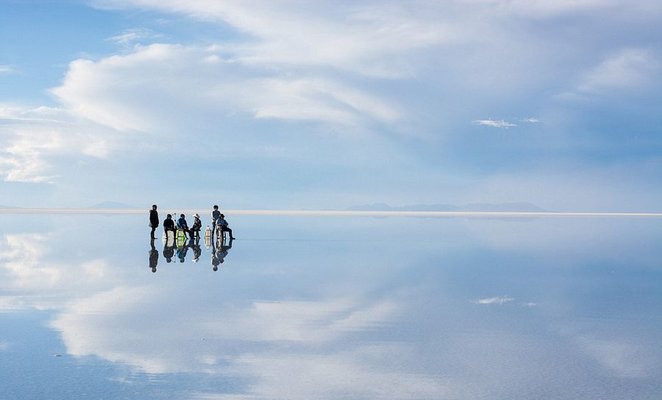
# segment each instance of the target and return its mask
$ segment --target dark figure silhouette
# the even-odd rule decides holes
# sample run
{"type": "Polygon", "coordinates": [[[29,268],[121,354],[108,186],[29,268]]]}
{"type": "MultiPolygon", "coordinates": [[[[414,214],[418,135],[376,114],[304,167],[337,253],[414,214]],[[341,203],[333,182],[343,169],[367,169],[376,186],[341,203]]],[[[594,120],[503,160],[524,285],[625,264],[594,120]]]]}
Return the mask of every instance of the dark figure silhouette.
{"type": "Polygon", "coordinates": [[[177,228],[182,230],[184,233],[185,239],[187,236],[187,234],[189,231],[188,225],[184,214],[181,214],[180,217],[177,222],[177,228]]]}
{"type": "Polygon", "coordinates": [[[218,249],[212,253],[212,260],[213,270],[217,272],[218,265],[224,262],[225,258],[228,254],[228,252],[232,247],[233,238],[230,238],[227,246],[222,239],[219,242],[218,249]]]}
{"type": "Polygon", "coordinates": [[[228,232],[231,240],[232,240],[236,239],[233,237],[232,229],[229,228],[229,224],[225,218],[224,214],[220,214],[220,216],[217,220],[216,224],[216,228],[218,232],[218,239],[222,241],[224,240],[224,232],[228,232]]]}
{"type": "Polygon", "coordinates": [[[202,224],[199,216],[196,212],[196,214],[194,214],[194,219],[193,224],[189,231],[191,235],[191,238],[195,237],[199,238],[200,236],[199,232],[200,232],[202,224]]]}
{"type": "Polygon", "coordinates": [[[171,263],[175,253],[175,239],[174,235],[171,237],[166,237],[166,240],[164,244],[163,252],[163,256],[166,260],[167,263],[171,263]]]}
{"type": "Polygon", "coordinates": [[[214,204],[213,209],[211,216],[212,240],[215,236],[216,222],[219,217],[221,216],[221,212],[219,210],[219,206],[214,204]]]}
{"type": "Polygon", "coordinates": [[[189,242],[189,247],[192,249],[193,253],[193,262],[196,263],[198,262],[201,255],[202,251],[201,247],[199,243],[200,238],[199,237],[194,239],[192,236],[189,242]]]}
{"type": "Polygon", "coordinates": [[[155,238],[154,233],[155,231],[159,225],[159,219],[157,209],[157,205],[152,205],[152,209],[150,210],[149,217],[149,221],[150,221],[149,225],[151,228],[150,238],[155,238]]]}
{"type": "Polygon", "coordinates": [[[168,232],[172,230],[172,235],[174,239],[176,235],[175,224],[173,220],[172,219],[172,215],[168,213],[166,218],[163,222],[163,226],[164,232],[166,235],[166,239],[168,239],[168,232]]]}
{"type": "Polygon", "coordinates": [[[213,271],[217,271],[221,261],[218,257],[217,251],[217,247],[218,247],[215,240],[212,240],[211,247],[211,259],[212,269],[213,271]]]}
{"type": "Polygon", "coordinates": [[[154,242],[154,237],[152,237],[150,241],[150,244],[151,248],[149,252],[149,266],[152,272],[154,273],[157,271],[157,267],[159,255],[158,252],[155,247],[154,242]]]}

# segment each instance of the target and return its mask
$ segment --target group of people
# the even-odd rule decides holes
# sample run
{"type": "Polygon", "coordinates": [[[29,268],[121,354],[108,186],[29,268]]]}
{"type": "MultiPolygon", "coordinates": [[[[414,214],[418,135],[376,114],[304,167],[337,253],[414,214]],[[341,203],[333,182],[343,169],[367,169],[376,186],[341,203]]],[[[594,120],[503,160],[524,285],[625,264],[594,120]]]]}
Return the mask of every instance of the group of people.
{"type": "MultiPolygon", "coordinates": [[[[192,238],[199,238],[202,225],[199,214],[195,213],[193,216],[194,220],[192,225],[189,227],[184,214],[180,214],[180,216],[176,223],[172,218],[172,214],[167,214],[166,218],[163,222],[163,227],[166,237],[171,230],[175,236],[177,231],[182,231],[186,240],[189,236],[192,238]]],[[[223,239],[223,233],[228,232],[230,240],[234,240],[233,234],[225,217],[219,210],[218,205],[214,205],[211,214],[211,239],[215,238],[216,233],[219,239],[223,239]]],[[[154,234],[160,223],[157,209],[157,205],[152,205],[149,216],[151,230],[150,237],[155,238],[154,234]]]]}

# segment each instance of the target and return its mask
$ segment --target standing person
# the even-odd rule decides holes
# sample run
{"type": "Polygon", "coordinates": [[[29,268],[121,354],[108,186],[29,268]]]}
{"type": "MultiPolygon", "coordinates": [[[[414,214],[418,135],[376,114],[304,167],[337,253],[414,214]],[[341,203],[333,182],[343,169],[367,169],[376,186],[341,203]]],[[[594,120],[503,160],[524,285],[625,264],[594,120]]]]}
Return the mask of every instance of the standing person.
{"type": "Polygon", "coordinates": [[[212,223],[211,224],[212,228],[212,232],[211,234],[212,240],[215,236],[214,235],[215,233],[216,223],[218,219],[221,215],[221,213],[219,210],[219,206],[214,204],[213,209],[213,210],[211,214],[212,223]]]}
{"type": "Polygon", "coordinates": [[[156,229],[159,225],[159,219],[157,209],[157,205],[152,205],[152,210],[151,208],[149,218],[150,222],[151,232],[150,236],[151,238],[155,238],[154,233],[156,229]]]}

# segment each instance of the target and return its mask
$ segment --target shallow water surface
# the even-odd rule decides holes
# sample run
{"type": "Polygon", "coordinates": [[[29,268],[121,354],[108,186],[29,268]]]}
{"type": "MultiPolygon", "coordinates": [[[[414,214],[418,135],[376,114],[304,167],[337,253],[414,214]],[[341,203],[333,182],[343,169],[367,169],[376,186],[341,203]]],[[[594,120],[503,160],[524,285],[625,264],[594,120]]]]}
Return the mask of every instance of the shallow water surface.
{"type": "Polygon", "coordinates": [[[0,215],[0,399],[643,399],[662,399],[662,220],[641,218],[539,218],[533,219],[228,216],[238,240],[219,248],[193,244],[170,249],[160,236],[150,244],[146,215],[0,215]]]}

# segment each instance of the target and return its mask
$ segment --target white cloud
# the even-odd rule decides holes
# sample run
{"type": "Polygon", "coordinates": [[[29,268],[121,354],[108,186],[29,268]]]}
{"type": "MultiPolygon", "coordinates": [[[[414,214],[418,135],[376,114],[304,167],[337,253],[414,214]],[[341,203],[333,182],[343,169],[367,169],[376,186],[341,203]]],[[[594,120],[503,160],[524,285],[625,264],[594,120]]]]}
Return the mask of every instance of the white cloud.
{"type": "MultiPolygon", "coordinates": [[[[246,377],[250,382],[240,395],[258,399],[287,397],[293,399],[322,398],[334,397],[340,390],[371,398],[436,398],[448,392],[448,386],[437,377],[411,372],[409,363],[416,361],[414,349],[399,343],[370,344],[348,340],[348,336],[384,326],[396,316],[398,310],[394,303],[383,301],[370,302],[347,298],[333,298],[308,301],[254,302],[245,307],[234,302],[210,307],[174,299],[167,290],[144,287],[120,287],[70,303],[53,321],[52,326],[61,333],[68,353],[74,356],[94,355],[110,361],[123,363],[148,373],[194,372],[215,375],[246,377]],[[153,318],[144,318],[145,313],[153,318]]],[[[227,394],[201,393],[196,398],[214,399],[229,398],[227,394]]]]}
{"type": "Polygon", "coordinates": [[[7,74],[9,74],[15,72],[14,68],[8,65],[4,65],[0,64],[0,75],[7,74]]]}
{"type": "Polygon", "coordinates": [[[479,299],[472,301],[474,304],[486,305],[497,304],[501,305],[510,302],[514,301],[515,299],[510,297],[504,296],[499,296],[497,297],[485,298],[479,299]]]}
{"type": "Polygon", "coordinates": [[[597,93],[619,90],[635,89],[645,87],[653,80],[658,78],[660,74],[660,63],[653,53],[644,49],[625,49],[601,62],[598,66],[594,68],[585,76],[584,81],[579,87],[580,92],[597,93]]]}
{"type": "Polygon", "coordinates": [[[520,121],[533,124],[539,123],[540,121],[540,120],[534,117],[528,117],[530,118],[525,118],[520,121]]]}
{"type": "Polygon", "coordinates": [[[310,120],[348,126],[355,126],[374,121],[388,123],[396,121],[400,116],[398,109],[380,98],[328,78],[301,77],[293,78],[264,71],[258,75],[274,75],[266,78],[246,74],[246,66],[235,60],[226,60],[215,46],[203,48],[160,44],[137,48],[130,54],[105,58],[99,61],[79,60],[72,63],[63,84],[52,91],[63,104],[77,115],[121,131],[174,132],[197,123],[195,118],[211,119],[218,125],[234,111],[260,118],[275,118],[289,120],[310,120]]]}
{"type": "MultiPolygon", "coordinates": [[[[1,287],[5,290],[27,296],[32,298],[33,306],[43,306],[49,302],[41,303],[41,299],[51,299],[61,296],[60,301],[67,301],[68,290],[75,290],[80,294],[91,292],[112,283],[111,270],[105,261],[99,260],[93,260],[73,265],[61,265],[57,263],[44,262],[48,257],[49,248],[46,244],[50,242],[52,238],[48,235],[28,234],[5,235],[0,242],[0,276],[2,280],[1,287]]],[[[56,307],[59,305],[52,304],[46,307],[56,307]]]]}
{"type": "MultiPolygon", "coordinates": [[[[641,31],[655,32],[639,4],[628,6],[617,1],[505,1],[391,2],[369,1],[352,2],[248,1],[108,0],[94,2],[98,6],[149,10],[139,15],[154,18],[153,10],[192,19],[190,34],[201,20],[216,25],[217,37],[204,28],[205,43],[195,42],[199,36],[179,37],[177,27],[158,39],[184,44],[155,44],[144,46],[132,44],[153,40],[153,32],[138,28],[115,35],[113,41],[129,46],[120,55],[72,61],[62,84],[52,91],[62,110],[95,127],[91,130],[77,122],[77,137],[106,126],[105,134],[90,134],[95,144],[84,147],[93,157],[114,154],[114,149],[137,142],[150,147],[144,159],[175,149],[164,144],[181,140],[194,145],[222,139],[224,155],[249,154],[253,160],[260,159],[262,148],[286,149],[280,161],[313,164],[334,176],[331,192],[352,179],[343,179],[358,165],[389,164],[384,176],[397,176],[399,170],[440,176],[439,171],[485,170],[453,165],[449,157],[420,157],[423,146],[439,152],[468,151],[461,132],[480,126],[505,129],[537,123],[539,118],[515,119],[473,119],[477,116],[505,116],[536,115],[546,122],[542,129],[551,130],[562,118],[546,96],[567,87],[582,95],[638,85],[645,87],[656,75],[645,64],[659,59],[655,48],[647,48],[641,32],[626,40],[633,49],[619,52],[626,37],[613,33],[618,44],[603,41],[605,26],[622,26],[625,33],[641,18],[641,31]],[[336,148],[345,155],[348,148],[391,148],[388,155],[378,151],[358,152],[349,157],[330,156],[332,146],[322,146],[319,133],[349,138],[336,148]],[[568,41],[572,27],[583,27],[587,34],[568,41]],[[376,140],[351,143],[359,132],[376,140]],[[406,141],[397,135],[404,133],[419,139],[406,141]],[[538,18],[551,18],[543,24],[532,23],[538,18]]],[[[45,146],[36,134],[23,130],[7,148],[0,171],[10,181],[52,182],[68,172],[59,168],[68,148],[81,148],[68,142],[71,134],[53,134],[53,147],[45,146]]],[[[561,137],[567,132],[579,132],[583,129],[567,121],[567,127],[551,134],[530,135],[521,142],[503,140],[489,152],[490,156],[510,145],[515,152],[549,155],[560,147],[573,148],[582,137],[561,137]]],[[[400,182],[381,189],[387,197],[445,195],[443,188],[432,194],[430,185],[416,185],[410,177],[403,177],[400,182]],[[410,188],[395,193],[392,188],[403,185],[410,188]]],[[[286,173],[279,176],[284,184],[305,186],[309,194],[313,185],[286,173]]],[[[535,156],[520,157],[503,157],[500,166],[532,161],[535,156]]],[[[479,167],[482,160],[462,155],[455,157],[479,167]]],[[[354,196],[367,185],[357,184],[345,191],[354,196]]],[[[572,157],[586,157],[586,152],[567,152],[572,157]]],[[[247,174],[242,184],[260,180],[247,174]]],[[[369,187],[367,197],[375,197],[375,186],[369,187]]],[[[553,157],[543,157],[534,162],[545,163],[553,157]]],[[[151,26],[151,20],[137,26],[151,26]]],[[[586,115],[592,121],[600,116],[586,115]]]]}
{"type": "Polygon", "coordinates": [[[391,77],[407,75],[413,65],[407,62],[403,53],[454,40],[457,34],[447,23],[417,10],[425,7],[425,3],[418,3],[419,8],[396,4],[368,3],[344,6],[335,2],[317,2],[303,7],[298,1],[273,2],[229,1],[222,2],[203,0],[184,2],[173,0],[162,1],[148,0],[133,1],[121,0],[95,1],[98,6],[111,7],[139,7],[186,15],[192,18],[228,24],[252,38],[233,46],[238,59],[245,63],[253,63],[261,65],[300,66],[304,65],[330,67],[372,76],[391,77]]]}
{"type": "Polygon", "coordinates": [[[508,128],[518,126],[515,124],[504,120],[482,119],[480,120],[474,120],[473,123],[478,125],[497,128],[508,128]]]}
{"type": "Polygon", "coordinates": [[[349,299],[334,299],[318,302],[257,302],[253,304],[250,310],[242,310],[236,315],[230,316],[234,323],[219,322],[212,329],[227,339],[236,339],[266,341],[324,342],[332,340],[343,334],[372,327],[376,327],[392,318],[398,309],[394,303],[379,303],[356,308],[356,302],[349,299]]]}
{"type": "MultiPolygon", "coordinates": [[[[177,304],[162,308],[168,301],[149,288],[135,287],[117,287],[112,290],[98,293],[83,299],[71,302],[52,323],[53,327],[60,331],[69,353],[76,356],[95,355],[115,362],[120,361],[150,373],[203,371],[211,367],[205,355],[209,348],[193,350],[187,347],[192,330],[216,350],[216,358],[225,355],[224,343],[281,342],[298,343],[305,346],[319,346],[335,342],[350,333],[378,327],[393,319],[397,313],[397,306],[388,302],[366,304],[348,299],[325,299],[307,302],[254,302],[247,309],[229,305],[216,307],[213,315],[203,312],[193,318],[177,304]],[[157,314],[159,309],[170,309],[168,318],[155,318],[136,324],[126,324],[137,331],[128,333],[135,339],[129,343],[111,329],[121,320],[140,319],[137,315],[153,309],[157,314]],[[150,345],[159,332],[172,332],[160,346],[150,345]],[[178,334],[174,326],[187,326],[191,328],[178,334]],[[180,322],[178,318],[186,318],[187,322],[180,322]],[[164,346],[171,350],[163,351],[164,346]]],[[[192,309],[199,309],[199,305],[195,305],[192,309]]]]}
{"type": "Polygon", "coordinates": [[[6,182],[53,182],[58,177],[54,172],[58,170],[55,165],[59,158],[81,157],[106,158],[113,147],[112,138],[109,134],[108,129],[73,117],[65,110],[45,107],[29,108],[0,104],[0,143],[3,147],[0,151],[0,174],[6,182]]]}
{"type": "Polygon", "coordinates": [[[646,346],[622,341],[606,340],[583,338],[578,338],[579,342],[583,345],[584,350],[590,355],[611,375],[622,378],[645,378],[651,376],[656,370],[659,371],[658,363],[654,356],[646,346]]]}
{"type": "MultiPolygon", "coordinates": [[[[276,398],[299,399],[346,398],[346,393],[351,393],[351,398],[389,399],[400,398],[446,398],[451,394],[450,385],[446,380],[433,375],[416,374],[391,368],[393,356],[403,360],[409,357],[402,345],[383,345],[366,348],[356,348],[331,354],[245,354],[235,360],[230,371],[253,377],[254,381],[249,387],[246,397],[254,399],[272,399],[276,398]]],[[[208,399],[222,399],[228,397],[209,394],[200,398],[208,399]]]]}
{"type": "Polygon", "coordinates": [[[584,0],[580,1],[572,0],[461,0],[462,3],[469,4],[477,4],[490,7],[496,13],[508,15],[515,15],[536,18],[552,18],[570,15],[587,15],[591,13],[597,13],[601,11],[612,11],[621,12],[630,10],[632,7],[649,12],[660,12],[662,9],[656,1],[646,1],[633,4],[619,0],[584,0]]]}
{"type": "Polygon", "coordinates": [[[124,31],[120,34],[108,38],[108,40],[113,42],[117,44],[128,48],[140,42],[147,40],[157,39],[161,37],[161,35],[157,34],[153,31],[149,29],[145,28],[132,28],[124,31]]]}

